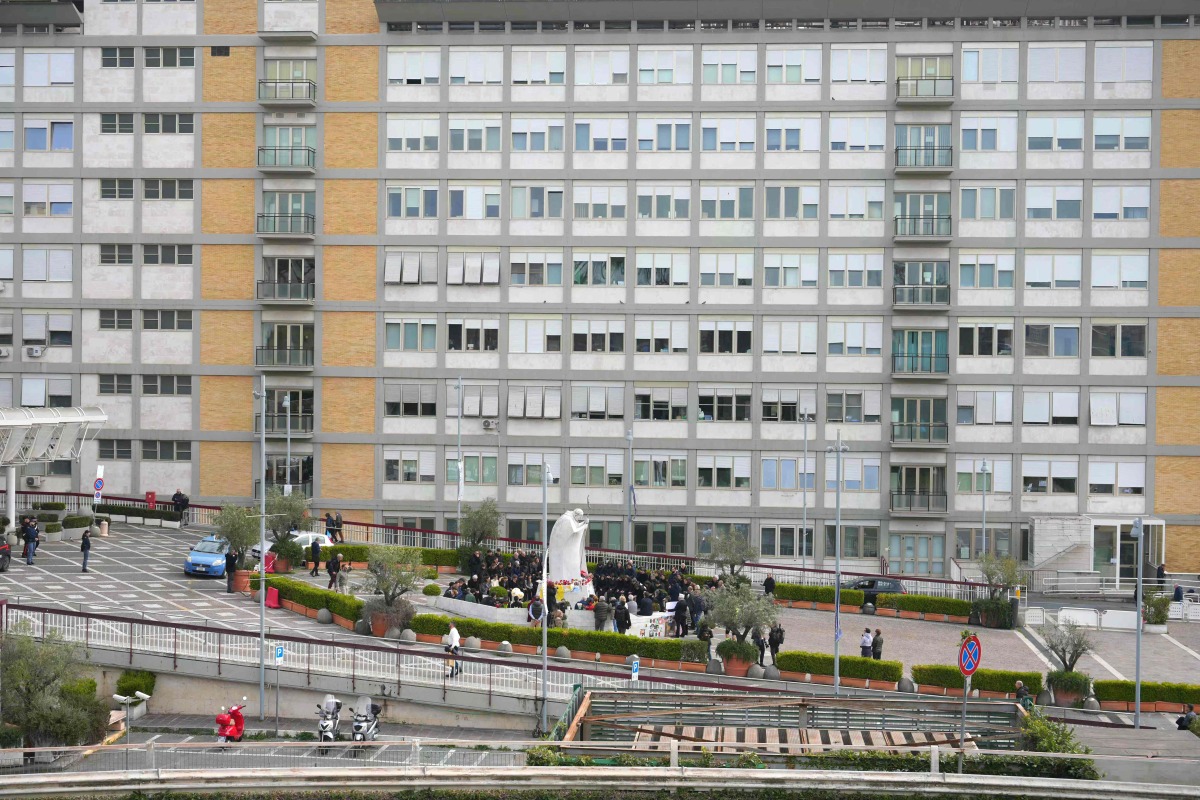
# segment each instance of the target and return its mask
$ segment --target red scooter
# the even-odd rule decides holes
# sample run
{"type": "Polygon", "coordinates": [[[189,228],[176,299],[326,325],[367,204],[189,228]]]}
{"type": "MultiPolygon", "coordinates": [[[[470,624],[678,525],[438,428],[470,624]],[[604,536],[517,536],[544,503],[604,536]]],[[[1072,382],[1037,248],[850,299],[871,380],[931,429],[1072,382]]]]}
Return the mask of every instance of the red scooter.
{"type": "Polygon", "coordinates": [[[242,697],[242,705],[234,705],[227,712],[223,706],[220,713],[216,716],[215,721],[217,725],[217,739],[218,743],[233,742],[240,742],[243,736],[245,724],[244,718],[241,712],[245,707],[246,698],[242,697]]]}

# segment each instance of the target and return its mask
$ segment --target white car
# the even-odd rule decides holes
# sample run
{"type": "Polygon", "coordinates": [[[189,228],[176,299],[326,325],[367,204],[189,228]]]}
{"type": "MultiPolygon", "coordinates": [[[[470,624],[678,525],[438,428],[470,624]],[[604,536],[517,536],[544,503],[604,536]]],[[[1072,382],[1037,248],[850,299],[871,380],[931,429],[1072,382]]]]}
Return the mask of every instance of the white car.
{"type": "MultiPolygon", "coordinates": [[[[292,538],[302,549],[307,560],[310,555],[311,542],[315,539],[319,541],[321,548],[331,547],[334,543],[331,538],[323,532],[302,532],[292,538]]],[[[259,544],[254,544],[250,549],[250,556],[255,560],[261,560],[261,550],[259,544]]],[[[270,548],[271,542],[268,542],[268,551],[270,548]]]]}

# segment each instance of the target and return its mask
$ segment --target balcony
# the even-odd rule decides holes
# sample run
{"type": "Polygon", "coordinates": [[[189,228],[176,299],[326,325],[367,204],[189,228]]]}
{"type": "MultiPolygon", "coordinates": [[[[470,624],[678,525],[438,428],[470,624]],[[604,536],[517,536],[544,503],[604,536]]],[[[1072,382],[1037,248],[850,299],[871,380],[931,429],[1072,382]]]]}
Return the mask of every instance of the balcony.
{"type": "Polygon", "coordinates": [[[76,27],[82,24],[82,3],[77,4],[66,0],[51,1],[45,0],[24,0],[18,1],[6,0],[0,3],[0,25],[10,25],[23,24],[28,26],[45,25],[76,27]]]}
{"type": "Polygon", "coordinates": [[[291,80],[260,79],[258,83],[258,100],[260,105],[274,107],[311,107],[316,105],[317,97],[316,85],[315,81],[303,79],[291,80]]]}
{"type": "Polygon", "coordinates": [[[924,445],[939,446],[948,444],[948,423],[900,423],[892,422],[891,443],[899,445],[924,445]]]}
{"type": "Polygon", "coordinates": [[[311,214],[275,214],[259,213],[257,217],[257,233],[260,238],[271,239],[312,239],[315,235],[315,216],[311,214]]]}
{"type": "MultiPolygon", "coordinates": [[[[294,438],[310,438],[314,431],[314,415],[310,413],[304,414],[292,413],[290,417],[290,435],[294,438]]],[[[285,438],[289,431],[289,415],[285,413],[266,414],[266,428],[265,432],[268,437],[285,438]]],[[[259,433],[263,415],[255,413],[255,433],[259,433]]]]}
{"type": "Polygon", "coordinates": [[[899,78],[896,82],[896,103],[901,104],[928,105],[947,105],[953,102],[955,98],[955,82],[953,77],[918,77],[916,78],[899,78]]]}
{"type": "Polygon", "coordinates": [[[292,348],[256,347],[255,358],[255,366],[263,368],[285,370],[312,370],[314,366],[314,350],[310,348],[292,348]]]}
{"type": "Polygon", "coordinates": [[[309,147],[278,147],[260,146],[258,150],[257,166],[260,172],[267,173],[310,174],[315,173],[315,148],[309,147]]]}
{"type": "Polygon", "coordinates": [[[306,30],[260,30],[258,33],[259,38],[265,42],[284,44],[284,43],[305,44],[311,44],[316,42],[317,35],[314,31],[306,30]]]}
{"type": "Polygon", "coordinates": [[[948,378],[949,356],[944,354],[922,354],[892,353],[892,374],[896,377],[923,377],[927,376],[948,378]]]}
{"type": "Polygon", "coordinates": [[[944,310],[948,309],[950,297],[950,287],[946,285],[895,285],[893,289],[893,306],[899,310],[944,310]]]}
{"type": "Polygon", "coordinates": [[[932,216],[894,216],[894,240],[912,242],[946,242],[952,238],[951,216],[932,216]]]}
{"type": "Polygon", "coordinates": [[[948,511],[947,495],[943,493],[915,492],[892,492],[890,510],[895,513],[900,513],[921,515],[944,514],[948,511]]]}
{"type": "Polygon", "coordinates": [[[265,303],[277,303],[290,305],[303,304],[312,304],[315,297],[315,283],[285,283],[270,281],[257,281],[257,299],[265,303]]]}
{"type": "MultiPolygon", "coordinates": [[[[308,482],[292,484],[292,489],[293,493],[299,493],[306,497],[311,498],[313,495],[313,484],[310,479],[308,482]]],[[[254,480],[254,499],[261,499],[261,494],[263,481],[259,480],[254,480]]],[[[269,482],[267,485],[268,489],[279,489],[281,493],[284,490],[284,483],[269,482]]]]}
{"type": "Polygon", "coordinates": [[[953,147],[922,147],[900,146],[895,148],[895,172],[900,173],[947,173],[953,171],[953,147]]]}

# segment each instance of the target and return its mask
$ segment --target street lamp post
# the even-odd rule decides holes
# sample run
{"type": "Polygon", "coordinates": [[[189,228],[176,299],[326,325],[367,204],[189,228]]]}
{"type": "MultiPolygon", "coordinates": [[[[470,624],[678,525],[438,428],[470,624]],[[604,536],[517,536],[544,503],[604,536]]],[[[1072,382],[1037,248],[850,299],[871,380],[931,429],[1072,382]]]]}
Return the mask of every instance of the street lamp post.
{"type": "Polygon", "coordinates": [[[291,414],[290,393],[285,392],[282,402],[285,414],[286,426],[286,476],[284,494],[290,494],[292,490],[292,475],[291,471],[292,467],[291,446],[291,414]]]}
{"type": "Polygon", "coordinates": [[[543,461],[542,466],[542,522],[543,546],[541,578],[542,608],[542,662],[541,685],[541,731],[544,736],[547,732],[548,662],[548,624],[549,593],[547,584],[549,531],[548,526],[548,484],[552,477],[548,467],[543,461]]]}
{"type": "Polygon", "coordinates": [[[627,472],[628,482],[626,490],[627,519],[624,540],[624,549],[630,552],[633,548],[633,514],[634,470],[633,449],[634,435],[631,427],[626,434],[628,461],[627,472]]]}
{"type": "Polygon", "coordinates": [[[809,456],[808,425],[808,417],[809,413],[807,408],[802,408],[804,451],[804,457],[802,473],[802,514],[801,547],[802,570],[806,570],[807,566],[806,554],[807,550],[807,479],[809,474],[807,470],[807,463],[809,456]]]}
{"type": "Polygon", "coordinates": [[[113,699],[123,706],[125,710],[125,723],[126,727],[125,746],[125,770],[129,771],[129,748],[131,747],[133,730],[132,725],[131,705],[139,700],[146,703],[152,696],[140,691],[136,691],[133,696],[125,696],[117,694],[112,695],[113,699]]]}
{"type": "Polygon", "coordinates": [[[842,521],[841,512],[842,490],[842,455],[849,450],[848,446],[840,439],[840,429],[837,433],[836,445],[825,448],[826,452],[835,456],[835,592],[834,596],[835,614],[834,669],[834,696],[840,695],[840,642],[842,635],[840,624],[841,563],[842,545],[842,521]]]}
{"type": "Polygon", "coordinates": [[[981,471],[983,478],[982,511],[981,526],[982,548],[982,554],[988,553],[986,524],[987,516],[987,498],[989,487],[989,470],[986,458],[982,460],[981,471]]]}
{"type": "Polygon", "coordinates": [[[1134,729],[1141,729],[1141,661],[1143,617],[1143,582],[1144,538],[1143,520],[1139,517],[1134,520],[1130,534],[1137,540],[1136,601],[1135,607],[1137,615],[1136,626],[1135,656],[1134,729]]]}
{"type": "Polygon", "coordinates": [[[266,497],[267,493],[266,470],[266,424],[267,416],[265,374],[261,377],[260,390],[254,394],[260,402],[260,411],[263,422],[260,431],[260,445],[262,457],[262,476],[260,496],[259,605],[259,720],[265,720],[265,688],[266,684],[265,653],[265,608],[266,584],[265,556],[267,551],[266,542],[266,497]]]}

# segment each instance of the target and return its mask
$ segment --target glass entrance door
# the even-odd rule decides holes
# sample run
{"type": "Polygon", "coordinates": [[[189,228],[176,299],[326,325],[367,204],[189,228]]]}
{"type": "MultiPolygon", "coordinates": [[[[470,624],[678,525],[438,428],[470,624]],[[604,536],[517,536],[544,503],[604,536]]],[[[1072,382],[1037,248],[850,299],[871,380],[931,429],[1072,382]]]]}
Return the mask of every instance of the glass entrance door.
{"type": "Polygon", "coordinates": [[[891,573],[940,576],[945,573],[945,535],[905,534],[891,534],[889,538],[889,565],[891,573]]]}

